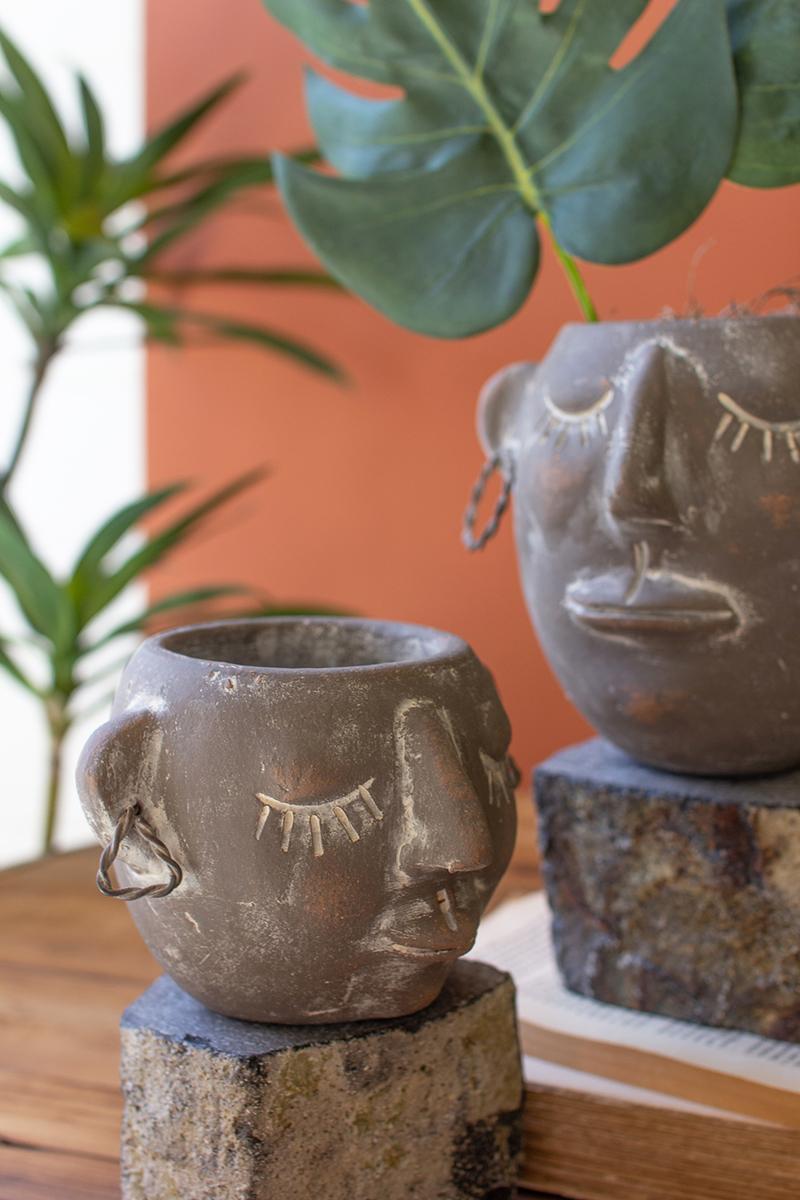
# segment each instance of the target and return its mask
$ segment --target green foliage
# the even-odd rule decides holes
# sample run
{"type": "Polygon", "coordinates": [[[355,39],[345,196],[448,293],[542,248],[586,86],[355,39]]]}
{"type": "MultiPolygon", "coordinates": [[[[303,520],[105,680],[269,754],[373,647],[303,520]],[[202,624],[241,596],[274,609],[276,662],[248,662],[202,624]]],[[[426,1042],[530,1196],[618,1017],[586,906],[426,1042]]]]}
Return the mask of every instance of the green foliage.
{"type": "Polygon", "coordinates": [[[120,542],[133,531],[144,516],[154,514],[169,501],[185,492],[187,484],[176,484],[151,493],[115,512],[89,540],[66,579],[55,578],[31,547],[7,508],[0,508],[0,570],[25,620],[36,635],[35,645],[46,666],[39,681],[29,676],[18,657],[22,640],[6,638],[0,642],[0,667],[33,693],[68,710],[82,682],[80,668],[86,658],[119,637],[149,628],[154,617],[173,610],[193,608],[227,596],[248,593],[246,588],[224,585],[203,587],[166,596],[116,627],[98,631],[96,622],[127,584],[161,562],[188,539],[202,521],[263,478],[263,473],[253,471],[195,504],[153,534],[140,535],[136,548],[120,555],[120,542]]]}
{"type": "Polygon", "coordinates": [[[188,609],[227,596],[244,593],[247,589],[225,585],[201,588],[168,596],[117,627],[97,633],[95,621],[131,580],[138,577],[146,567],[154,566],[185,541],[200,521],[261,477],[253,473],[225,487],[145,539],[139,547],[116,564],[112,561],[121,541],[145,514],[151,513],[186,489],[182,484],[159,490],[122,509],[101,527],[84,549],[67,579],[57,580],[33,551],[8,511],[0,508],[0,569],[22,614],[36,635],[34,643],[46,666],[36,681],[25,672],[11,638],[3,639],[0,667],[45,702],[49,711],[59,711],[61,721],[71,725],[73,700],[84,682],[79,669],[87,657],[121,636],[146,629],[154,616],[176,608],[188,609]]]}
{"type": "Polygon", "coordinates": [[[798,75],[800,71],[800,18],[794,0],[681,0],[642,51],[621,70],[609,65],[617,49],[647,6],[648,0],[562,0],[554,11],[543,15],[536,0],[372,0],[366,5],[337,0],[263,0],[267,8],[330,67],[402,89],[401,99],[365,100],[311,71],[307,79],[307,103],[321,149],[341,177],[318,174],[286,159],[275,159],[277,181],[293,220],[321,259],[340,280],[398,323],[435,336],[459,338],[501,324],[521,306],[537,274],[542,229],[549,234],[587,318],[596,316],[572,257],[616,265],[642,258],[673,240],[701,213],[729,169],[739,181],[775,185],[798,178],[798,75]],[[738,143],[740,94],[744,118],[738,143]]]}
{"type": "MultiPolygon", "coordinates": [[[[38,348],[58,349],[68,329],[85,314],[105,306],[125,308],[141,316],[150,339],[179,346],[201,326],[206,334],[254,343],[293,358],[309,368],[335,378],[340,372],[332,361],[303,342],[267,327],[227,321],[224,317],[153,301],[139,305],[131,299],[131,283],[170,282],[165,253],[203,222],[218,213],[245,190],[272,183],[272,169],[266,156],[207,159],[180,170],[170,169],[169,156],[182,147],[199,123],[216,111],[241,83],[239,76],[224,82],[155,132],[135,154],[119,161],[109,153],[101,107],[86,78],[78,77],[83,128],[75,138],[67,132],[41,80],[17,47],[0,31],[0,46],[11,80],[0,89],[0,115],[10,131],[27,180],[18,189],[0,182],[0,199],[15,209],[25,224],[21,236],[0,251],[0,286],[38,348]],[[21,289],[3,265],[26,255],[34,255],[47,266],[48,282],[41,290],[21,289]],[[147,203],[147,210],[130,212],[132,202],[147,203]]],[[[272,272],[263,267],[224,267],[213,270],[182,270],[179,283],[271,284],[331,287],[330,278],[316,270],[272,272]]]]}
{"type": "MultiPolygon", "coordinates": [[[[185,491],[186,484],[173,484],[133,501],[107,519],[85,546],[67,579],[57,579],[34,550],[11,503],[9,489],[26,443],[42,384],[70,329],[86,314],[102,307],[125,309],[140,318],[148,338],[177,347],[193,336],[245,342],[292,358],[304,367],[336,379],[340,374],[337,364],[308,344],[269,327],[195,309],[182,303],[186,288],[197,285],[337,287],[332,278],[315,269],[239,265],[173,270],[167,254],[202,223],[224,209],[243,192],[272,182],[269,160],[250,157],[207,159],[176,170],[168,162],[202,120],[214,112],[239,84],[238,78],[224,82],[150,136],[140,150],[122,161],[110,155],[102,110],[87,80],[77,77],[83,128],[77,137],[68,132],[39,77],[16,46],[0,30],[0,49],[11,78],[0,86],[0,117],[12,136],[25,179],[18,188],[0,181],[0,197],[20,218],[21,232],[0,251],[0,288],[31,337],[34,352],[32,378],[19,430],[0,483],[0,573],[15,599],[29,634],[19,640],[0,633],[0,669],[43,704],[50,737],[50,761],[43,849],[51,850],[58,800],[62,745],[76,717],[81,694],[115,667],[91,673],[93,654],[166,618],[195,618],[219,600],[249,593],[249,589],[230,584],[204,585],[167,595],[111,628],[104,616],[126,587],[181,546],[216,512],[263,477],[254,471],[220,489],[126,550],[126,542],[143,518],[150,517],[185,491]],[[44,284],[37,288],[22,286],[13,279],[15,262],[29,256],[44,266],[44,284]],[[149,283],[169,287],[176,298],[169,303],[142,294],[149,283]]],[[[317,152],[306,151],[297,160],[314,161],[317,152]]]]}
{"type": "Polygon", "coordinates": [[[727,0],[735,66],[741,99],[741,124],[734,158],[729,173],[735,182],[754,187],[776,187],[800,181],[800,4],[795,0],[727,0]]]}
{"type": "MultiPolygon", "coordinates": [[[[257,471],[246,474],[186,510],[150,535],[138,535],[135,547],[126,551],[125,543],[144,516],[155,514],[161,507],[186,491],[187,484],[176,484],[148,494],[114,513],[89,540],[66,579],[57,579],[32,549],[8,504],[0,501],[0,571],[31,633],[24,637],[0,636],[0,669],[41,703],[47,719],[51,746],[51,768],[43,846],[45,853],[51,849],[58,804],[61,751],[65,737],[79,714],[80,698],[85,690],[117,671],[118,662],[106,660],[100,671],[91,669],[93,655],[134,634],[149,632],[164,616],[187,620],[212,615],[216,601],[232,597],[250,597],[247,610],[253,609],[253,590],[231,584],[207,585],[170,593],[114,626],[101,619],[126,586],[182,546],[206,519],[260,480],[264,473],[257,471]],[[38,657],[34,670],[27,664],[38,657]]],[[[261,603],[259,612],[269,612],[261,603]]]]}

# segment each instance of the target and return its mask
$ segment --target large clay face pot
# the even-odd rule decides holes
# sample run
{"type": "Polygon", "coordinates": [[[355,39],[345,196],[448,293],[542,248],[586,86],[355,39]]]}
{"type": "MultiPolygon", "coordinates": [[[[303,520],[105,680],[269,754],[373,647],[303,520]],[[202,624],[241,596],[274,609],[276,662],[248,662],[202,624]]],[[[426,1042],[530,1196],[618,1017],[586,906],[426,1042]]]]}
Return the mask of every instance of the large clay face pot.
{"type": "MultiPolygon", "coordinates": [[[[489,674],[466,644],[451,635],[414,626],[351,620],[293,618],[196,626],[151,638],[133,655],[120,684],[111,721],[89,741],[78,772],[83,805],[98,837],[107,842],[121,813],[134,803],[182,871],[182,881],[168,894],[133,901],[133,917],[153,954],[177,983],[213,1009],[238,1018],[269,1022],[310,1023],[399,1016],[418,1010],[436,998],[454,961],[472,945],[482,912],[510,859],[516,828],[509,725],[489,674]]],[[[138,888],[165,879],[163,866],[134,828],[122,844],[118,873],[122,884],[138,888]]]]}
{"type": "Polygon", "coordinates": [[[692,773],[732,774],[774,771],[800,765],[800,320],[782,317],[566,326],[542,364],[513,366],[491,381],[483,396],[480,421],[484,442],[514,473],[517,546],[527,603],[545,651],[568,696],[595,727],[631,755],[656,767],[692,773]]]}

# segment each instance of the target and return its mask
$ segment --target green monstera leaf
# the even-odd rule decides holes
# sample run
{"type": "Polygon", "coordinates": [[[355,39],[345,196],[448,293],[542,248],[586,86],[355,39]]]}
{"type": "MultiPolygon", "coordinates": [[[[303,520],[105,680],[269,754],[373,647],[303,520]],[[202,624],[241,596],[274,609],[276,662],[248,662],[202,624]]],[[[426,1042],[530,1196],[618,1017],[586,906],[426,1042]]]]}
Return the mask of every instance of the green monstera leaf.
{"type": "Polygon", "coordinates": [[[741,99],[741,125],[730,176],[736,182],[754,187],[778,187],[800,181],[800,3],[796,0],[727,0],[735,66],[741,99]]]}
{"type": "Polygon", "coordinates": [[[569,255],[604,264],[637,260],[671,241],[695,219],[713,195],[731,160],[737,127],[737,99],[724,0],[681,0],[644,49],[621,70],[609,63],[649,0],[562,0],[554,12],[543,14],[535,0],[372,0],[367,7],[344,0],[264,0],[267,8],[330,66],[404,90],[401,99],[373,100],[354,95],[312,72],[308,79],[308,104],[321,149],[342,178],[322,175],[282,158],[276,161],[276,177],[293,220],[334,275],[397,323],[443,338],[469,335],[499,324],[520,308],[538,270],[540,229],[550,230],[588,317],[594,315],[569,255]]]}

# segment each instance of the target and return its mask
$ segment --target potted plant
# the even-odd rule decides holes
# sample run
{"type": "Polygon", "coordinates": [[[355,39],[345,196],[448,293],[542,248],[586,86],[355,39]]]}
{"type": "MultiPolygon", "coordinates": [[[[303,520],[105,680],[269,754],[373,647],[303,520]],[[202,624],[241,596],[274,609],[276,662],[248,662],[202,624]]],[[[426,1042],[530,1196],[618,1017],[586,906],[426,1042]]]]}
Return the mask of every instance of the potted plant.
{"type": "Polygon", "coordinates": [[[515,490],[517,543],[527,600],[545,650],[572,700],[600,730],[637,757],[660,767],[697,772],[744,773],[785,768],[800,763],[800,644],[794,634],[800,591],[794,548],[800,502],[800,420],[795,383],[800,367],[800,325],[795,315],[738,314],[724,318],[601,323],[576,260],[618,265],[640,259],[670,243],[699,216],[726,177],[749,187],[776,187],[800,180],[800,7],[788,0],[680,0],[638,55],[617,69],[614,55],[648,5],[645,0],[605,4],[566,0],[544,13],[534,0],[303,0],[265,0],[266,7],[330,67],[403,91],[401,98],[365,99],[311,70],[306,82],[309,111],[323,153],[338,175],[323,174],[282,157],[274,159],[279,188],[297,226],[332,274],[396,322],[429,335],[459,339],[496,326],[518,311],[535,281],[543,244],[558,257],[586,324],[566,327],[541,365],[517,364],[490,381],[480,406],[480,431],[490,459],[468,509],[465,539],[472,549],[486,544],[515,490]],[[504,476],[496,511],[483,534],[474,534],[476,506],[494,469],[504,476]]]}
{"type": "Polygon", "coordinates": [[[168,256],[200,223],[221,212],[244,191],[272,181],[267,158],[237,156],[196,162],[180,169],[170,165],[171,155],[241,82],[227,80],[149,136],[137,152],[121,161],[109,152],[101,106],[85,78],[77,78],[84,127],[76,137],[68,133],[39,76],[18,48],[0,31],[0,47],[10,78],[0,87],[0,118],[13,139],[25,180],[19,187],[0,182],[0,200],[19,215],[19,234],[0,250],[0,291],[28,333],[32,355],[30,384],[13,444],[0,470],[0,575],[12,593],[27,631],[22,636],[0,631],[0,668],[41,705],[49,740],[47,786],[41,846],[45,854],[52,849],[59,803],[64,742],[78,717],[86,713],[84,698],[114,668],[104,651],[171,615],[208,615],[211,603],[250,589],[224,584],[204,585],[165,596],[121,621],[108,611],[127,586],[185,542],[209,516],[262,477],[262,471],[249,472],[128,545],[125,540],[144,518],[151,518],[188,487],[184,482],[165,486],[133,500],[108,518],[88,541],[66,579],[56,578],[35,550],[13,498],[13,483],[34,425],[43,386],[79,321],[100,308],[126,309],[139,317],[150,340],[178,347],[194,335],[244,341],[291,358],[334,379],[340,374],[336,364],[310,346],[262,325],[237,321],[185,305],[181,290],[197,283],[267,286],[338,286],[320,270],[248,265],[174,270],[168,256]],[[37,265],[42,282],[32,288],[15,270],[17,263],[37,265]],[[178,298],[164,298],[164,289],[179,289],[178,298]],[[161,288],[157,296],[145,292],[151,285],[161,288]]]}

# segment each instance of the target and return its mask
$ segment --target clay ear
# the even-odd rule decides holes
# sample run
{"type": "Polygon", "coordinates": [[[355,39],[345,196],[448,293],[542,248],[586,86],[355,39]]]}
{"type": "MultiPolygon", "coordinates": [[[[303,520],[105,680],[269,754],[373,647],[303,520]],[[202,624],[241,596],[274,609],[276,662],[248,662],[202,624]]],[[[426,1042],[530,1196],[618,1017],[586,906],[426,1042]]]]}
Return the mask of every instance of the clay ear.
{"type": "Polygon", "coordinates": [[[522,434],[521,423],[522,409],[528,386],[538,368],[534,363],[517,363],[504,368],[492,377],[483,388],[479,401],[477,419],[479,437],[488,458],[505,451],[514,454],[520,443],[522,434]]]}
{"type": "Polygon", "coordinates": [[[161,728],[155,715],[147,710],[138,710],[113,718],[96,730],[84,748],[77,769],[77,786],[83,809],[89,824],[100,842],[106,842],[123,809],[137,802],[145,807],[151,797],[155,767],[161,744],[161,728]]]}

